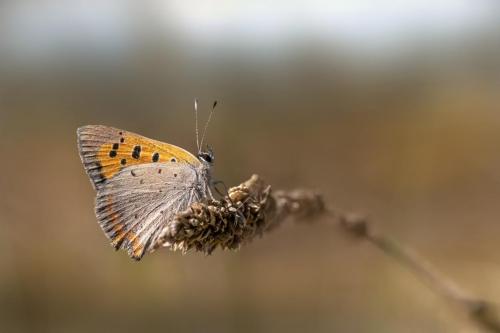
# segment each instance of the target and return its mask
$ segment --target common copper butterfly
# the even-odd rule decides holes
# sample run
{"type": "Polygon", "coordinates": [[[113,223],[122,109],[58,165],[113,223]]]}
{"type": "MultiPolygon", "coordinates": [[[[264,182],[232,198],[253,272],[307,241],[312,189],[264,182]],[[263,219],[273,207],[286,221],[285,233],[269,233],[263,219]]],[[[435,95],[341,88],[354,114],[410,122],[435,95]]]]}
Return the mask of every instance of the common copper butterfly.
{"type": "MultiPolygon", "coordinates": [[[[156,250],[162,229],[173,219],[177,213],[184,210],[193,203],[212,196],[210,186],[211,181],[210,170],[214,160],[212,150],[202,151],[198,142],[198,125],[196,129],[198,152],[196,156],[179,147],[144,137],[134,133],[102,125],[89,125],[78,128],[77,133],[79,153],[85,169],[97,193],[95,211],[99,224],[116,249],[125,249],[132,258],[140,260],[144,254],[156,250]]],[[[197,104],[195,100],[195,109],[197,112],[197,104]]]]}

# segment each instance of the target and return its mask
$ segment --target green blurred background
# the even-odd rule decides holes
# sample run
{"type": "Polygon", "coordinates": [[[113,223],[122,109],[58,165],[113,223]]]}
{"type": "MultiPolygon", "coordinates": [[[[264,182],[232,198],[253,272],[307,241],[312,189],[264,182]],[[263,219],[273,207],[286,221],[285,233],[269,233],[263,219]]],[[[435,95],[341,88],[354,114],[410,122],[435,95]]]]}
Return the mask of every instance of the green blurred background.
{"type": "Polygon", "coordinates": [[[158,251],[136,264],[123,253],[113,251],[97,224],[93,211],[94,192],[77,155],[76,127],[86,124],[107,124],[195,150],[193,99],[199,97],[201,117],[206,117],[213,99],[221,101],[207,137],[216,154],[215,177],[232,186],[257,172],[277,189],[310,188],[323,192],[328,201],[337,207],[369,214],[378,227],[417,250],[462,285],[482,297],[500,302],[500,5],[494,0],[348,1],[159,1],[82,1],[4,1],[0,2],[0,229],[0,332],[125,332],[130,331],[211,332],[475,332],[473,324],[409,273],[364,242],[353,241],[320,221],[313,225],[288,224],[236,252],[217,252],[211,256],[158,251]]]}

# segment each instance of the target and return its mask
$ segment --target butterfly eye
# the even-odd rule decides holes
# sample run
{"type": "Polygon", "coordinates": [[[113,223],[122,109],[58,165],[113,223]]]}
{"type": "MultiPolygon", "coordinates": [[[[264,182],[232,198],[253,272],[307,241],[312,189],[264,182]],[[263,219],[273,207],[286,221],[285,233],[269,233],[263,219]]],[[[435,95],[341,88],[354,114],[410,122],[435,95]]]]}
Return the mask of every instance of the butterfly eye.
{"type": "Polygon", "coordinates": [[[203,153],[199,153],[198,157],[202,160],[208,163],[213,163],[214,159],[214,158],[213,154],[205,152],[201,152],[203,153]]]}

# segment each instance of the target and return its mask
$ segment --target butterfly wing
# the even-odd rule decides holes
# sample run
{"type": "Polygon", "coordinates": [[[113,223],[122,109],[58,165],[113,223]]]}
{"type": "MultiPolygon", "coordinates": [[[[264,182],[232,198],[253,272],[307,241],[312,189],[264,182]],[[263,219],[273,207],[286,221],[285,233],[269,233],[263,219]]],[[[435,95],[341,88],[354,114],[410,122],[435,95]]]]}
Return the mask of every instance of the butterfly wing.
{"type": "Polygon", "coordinates": [[[126,249],[131,257],[138,260],[146,253],[154,250],[159,236],[163,228],[178,212],[186,209],[191,203],[201,200],[206,197],[207,181],[200,177],[196,169],[186,164],[167,162],[166,163],[146,164],[135,165],[124,168],[103,184],[98,191],[96,202],[96,214],[100,225],[114,247],[126,249]]]}
{"type": "Polygon", "coordinates": [[[169,144],[147,138],[134,133],[106,126],[98,125],[87,125],[89,126],[80,127],[77,132],[79,152],[86,171],[90,178],[94,188],[98,190],[104,186],[104,184],[123,169],[129,166],[150,163],[172,162],[189,164],[195,166],[200,166],[199,160],[189,152],[179,147],[169,144]]]}

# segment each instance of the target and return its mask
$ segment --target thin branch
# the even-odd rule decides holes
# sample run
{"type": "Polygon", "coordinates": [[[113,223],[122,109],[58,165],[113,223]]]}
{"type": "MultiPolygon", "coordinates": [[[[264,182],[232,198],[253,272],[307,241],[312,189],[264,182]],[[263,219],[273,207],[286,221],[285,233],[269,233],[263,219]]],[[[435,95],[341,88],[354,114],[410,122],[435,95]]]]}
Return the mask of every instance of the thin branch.
{"type": "Polygon", "coordinates": [[[387,236],[373,230],[367,219],[357,216],[337,212],[332,214],[343,230],[354,236],[367,240],[386,254],[394,259],[401,265],[409,269],[433,291],[462,308],[473,320],[478,326],[493,332],[500,332],[500,309],[497,304],[482,299],[474,295],[440,272],[429,262],[412,250],[400,244],[387,236]]]}

